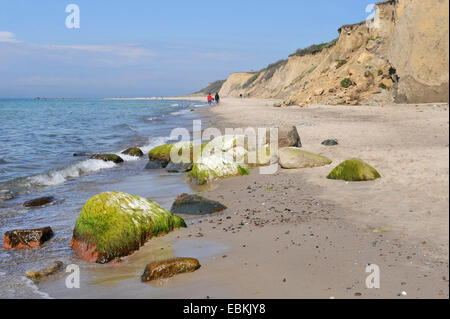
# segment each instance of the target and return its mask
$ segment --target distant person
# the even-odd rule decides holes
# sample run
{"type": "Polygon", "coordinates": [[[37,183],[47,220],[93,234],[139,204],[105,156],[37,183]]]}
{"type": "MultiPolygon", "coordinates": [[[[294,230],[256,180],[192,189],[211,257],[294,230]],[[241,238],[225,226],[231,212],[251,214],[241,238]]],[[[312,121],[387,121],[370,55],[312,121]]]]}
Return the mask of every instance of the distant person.
{"type": "Polygon", "coordinates": [[[218,93],[217,91],[215,95],[215,100],[216,104],[219,104],[220,98],[219,94],[218,93]]]}
{"type": "Polygon", "coordinates": [[[213,100],[212,95],[211,97],[211,93],[208,93],[207,100],[209,105],[211,105],[213,100]]]}
{"type": "Polygon", "coordinates": [[[241,92],[240,96],[241,100],[243,98],[243,94],[241,92]]]}

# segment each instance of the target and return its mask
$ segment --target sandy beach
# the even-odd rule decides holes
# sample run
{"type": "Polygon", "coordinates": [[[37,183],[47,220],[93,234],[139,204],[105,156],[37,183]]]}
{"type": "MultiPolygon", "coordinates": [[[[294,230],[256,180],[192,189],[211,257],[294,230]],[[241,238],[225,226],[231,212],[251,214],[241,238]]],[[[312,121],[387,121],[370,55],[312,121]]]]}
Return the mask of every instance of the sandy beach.
{"type": "Polygon", "coordinates": [[[275,101],[251,99],[224,99],[219,106],[199,111],[212,119],[208,125],[220,128],[231,127],[261,127],[288,124],[295,125],[299,132],[304,149],[332,158],[333,164],[324,167],[288,170],[280,169],[273,175],[259,175],[257,168],[248,176],[227,179],[214,183],[213,189],[204,193],[206,197],[222,202],[230,208],[224,214],[203,219],[186,229],[169,234],[163,239],[170,241],[196,239],[222,242],[231,248],[226,255],[212,257],[195,273],[180,276],[169,282],[189,286],[199,282],[210,282],[209,287],[220,287],[225,289],[200,289],[190,292],[190,298],[340,298],[448,298],[448,119],[448,104],[363,106],[322,106],[277,108],[272,106],[275,101]],[[374,181],[350,183],[328,180],[324,177],[337,164],[350,157],[360,157],[378,169],[383,178],[374,181]],[[379,289],[366,289],[366,267],[370,263],[380,267],[381,284],[379,289]],[[339,145],[331,147],[320,145],[327,138],[338,138],[339,145]]]}

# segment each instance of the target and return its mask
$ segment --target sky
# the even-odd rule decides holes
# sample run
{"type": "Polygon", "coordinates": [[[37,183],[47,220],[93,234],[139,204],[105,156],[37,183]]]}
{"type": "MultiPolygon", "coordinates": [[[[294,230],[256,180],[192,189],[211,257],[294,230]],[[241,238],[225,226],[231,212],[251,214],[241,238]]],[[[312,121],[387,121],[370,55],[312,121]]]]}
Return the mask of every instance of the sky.
{"type": "Polygon", "coordinates": [[[42,97],[126,97],[169,96],[187,94],[201,89],[210,82],[220,79],[225,79],[233,72],[258,70],[289,55],[299,49],[313,44],[331,41],[338,36],[337,30],[341,25],[359,22],[369,16],[365,8],[376,1],[360,0],[271,0],[231,0],[223,1],[183,0],[130,0],[126,1],[80,0],[65,1],[61,0],[0,0],[0,98],[42,97]],[[66,19],[73,12],[65,12],[68,4],[76,4],[79,9],[79,28],[67,28],[66,19]]]}

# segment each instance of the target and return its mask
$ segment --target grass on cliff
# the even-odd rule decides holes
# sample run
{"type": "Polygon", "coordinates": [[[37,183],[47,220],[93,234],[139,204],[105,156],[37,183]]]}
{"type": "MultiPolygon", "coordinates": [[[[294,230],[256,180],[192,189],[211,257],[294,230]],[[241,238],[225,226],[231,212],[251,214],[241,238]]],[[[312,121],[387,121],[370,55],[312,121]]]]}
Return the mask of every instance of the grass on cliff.
{"type": "Polygon", "coordinates": [[[322,51],[323,49],[331,47],[335,45],[338,39],[337,39],[332,40],[332,41],[319,44],[314,44],[306,48],[302,48],[297,50],[296,52],[288,56],[290,56],[290,57],[294,56],[298,56],[313,55],[322,51]]]}

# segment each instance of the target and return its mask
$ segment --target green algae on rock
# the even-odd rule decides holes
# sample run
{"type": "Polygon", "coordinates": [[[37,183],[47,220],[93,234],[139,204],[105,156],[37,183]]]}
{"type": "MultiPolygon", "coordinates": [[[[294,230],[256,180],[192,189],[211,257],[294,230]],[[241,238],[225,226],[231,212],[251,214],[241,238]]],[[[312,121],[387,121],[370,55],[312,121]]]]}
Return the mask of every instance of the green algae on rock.
{"type": "Polygon", "coordinates": [[[148,154],[149,158],[150,161],[157,160],[163,161],[170,162],[170,156],[171,150],[174,145],[175,144],[165,144],[156,147],[150,150],[148,154]]]}
{"type": "Polygon", "coordinates": [[[133,148],[129,148],[122,152],[122,154],[123,154],[136,157],[140,157],[144,156],[144,154],[140,148],[136,147],[131,147],[133,148]]]}
{"type": "Polygon", "coordinates": [[[91,159],[95,159],[102,160],[106,162],[111,161],[117,164],[120,163],[124,162],[124,160],[119,156],[115,154],[95,154],[90,157],[91,159]]]}
{"type": "Polygon", "coordinates": [[[32,280],[39,280],[43,278],[53,274],[61,270],[62,270],[64,264],[60,261],[55,261],[46,267],[37,271],[31,270],[32,271],[27,271],[25,274],[26,277],[32,280]]]}
{"type": "Polygon", "coordinates": [[[376,179],[381,177],[377,170],[368,164],[359,159],[354,158],[345,161],[340,164],[335,168],[331,171],[327,177],[329,179],[333,179],[349,181],[367,181],[376,179]]]}
{"type": "Polygon", "coordinates": [[[196,159],[192,169],[189,173],[189,177],[198,184],[202,185],[217,179],[232,176],[240,176],[249,174],[249,167],[245,162],[249,152],[239,144],[244,141],[244,137],[233,135],[224,135],[216,138],[202,147],[202,156],[196,159]]]}
{"type": "Polygon", "coordinates": [[[331,164],[332,162],[331,160],[323,156],[304,151],[298,148],[294,147],[285,147],[279,149],[279,162],[282,168],[289,169],[298,168],[315,167],[327,165],[331,164]]]}
{"type": "Polygon", "coordinates": [[[128,255],[136,250],[149,239],[160,234],[168,233],[176,228],[186,227],[184,220],[180,217],[173,214],[152,201],[138,196],[119,192],[106,192],[94,196],[86,202],[76,222],[71,243],[71,247],[75,250],[81,259],[99,263],[106,263],[116,258],[128,255]]]}

